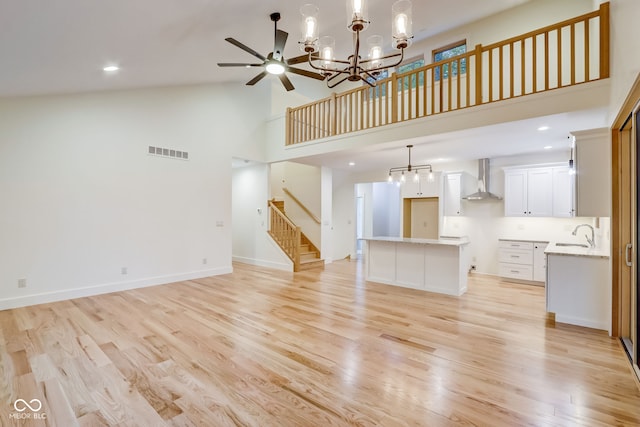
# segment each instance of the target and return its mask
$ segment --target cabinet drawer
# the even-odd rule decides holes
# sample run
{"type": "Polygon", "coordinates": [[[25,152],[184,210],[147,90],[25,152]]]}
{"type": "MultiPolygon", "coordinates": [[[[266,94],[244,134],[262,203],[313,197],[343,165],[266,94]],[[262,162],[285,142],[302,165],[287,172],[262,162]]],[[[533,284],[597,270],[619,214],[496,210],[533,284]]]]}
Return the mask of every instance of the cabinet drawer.
{"type": "Polygon", "coordinates": [[[533,280],[533,271],[531,265],[524,265],[508,263],[499,263],[499,274],[501,277],[518,279],[523,280],[533,280]]]}
{"type": "Polygon", "coordinates": [[[499,243],[499,247],[502,248],[509,249],[513,249],[532,250],[533,248],[533,242],[508,241],[500,241],[499,243]]]}
{"type": "Polygon", "coordinates": [[[498,261],[506,263],[518,264],[533,265],[533,254],[532,250],[511,249],[499,248],[499,254],[498,261]]]}

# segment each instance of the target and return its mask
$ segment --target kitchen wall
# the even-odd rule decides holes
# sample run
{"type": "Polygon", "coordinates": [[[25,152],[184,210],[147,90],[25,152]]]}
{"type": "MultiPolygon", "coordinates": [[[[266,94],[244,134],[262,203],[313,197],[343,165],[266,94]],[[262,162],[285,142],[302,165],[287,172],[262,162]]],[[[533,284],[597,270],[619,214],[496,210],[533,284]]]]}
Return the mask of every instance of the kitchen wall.
{"type": "MultiPolygon", "coordinates": [[[[609,245],[609,218],[598,219],[589,217],[567,218],[538,218],[504,217],[504,201],[463,201],[464,216],[456,217],[444,217],[440,235],[457,236],[468,236],[471,242],[469,250],[471,260],[477,267],[477,273],[498,274],[497,250],[499,238],[520,239],[536,239],[543,241],[585,242],[583,229],[577,236],[572,236],[571,231],[579,224],[586,223],[596,226],[596,239],[599,245],[609,245]]],[[[355,254],[354,246],[355,234],[354,188],[355,182],[377,181],[388,188],[396,188],[384,182],[386,171],[369,171],[371,172],[350,175],[345,172],[340,172],[334,186],[334,214],[340,211],[340,216],[334,216],[334,222],[340,229],[340,233],[334,233],[334,253],[348,253],[355,254]]],[[[504,196],[504,167],[557,163],[568,163],[569,151],[553,151],[525,155],[495,158],[491,159],[491,169],[490,181],[491,192],[504,196]]],[[[478,171],[478,164],[476,160],[469,161],[434,164],[434,171],[462,171],[470,175],[475,182],[478,171]]],[[[365,203],[370,203],[374,199],[371,185],[357,185],[356,194],[365,196],[365,203]]],[[[372,236],[374,230],[370,227],[365,230],[365,235],[372,236]]],[[[365,218],[365,225],[373,220],[372,215],[365,218]]]]}

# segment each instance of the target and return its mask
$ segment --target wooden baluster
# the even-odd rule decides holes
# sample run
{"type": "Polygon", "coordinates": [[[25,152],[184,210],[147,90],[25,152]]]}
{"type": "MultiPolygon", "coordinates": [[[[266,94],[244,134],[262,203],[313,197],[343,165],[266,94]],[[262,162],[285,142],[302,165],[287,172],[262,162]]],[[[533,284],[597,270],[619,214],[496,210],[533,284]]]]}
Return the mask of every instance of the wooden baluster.
{"type": "Polygon", "coordinates": [[[610,6],[609,2],[600,4],[599,33],[600,41],[599,45],[600,51],[600,62],[599,79],[610,78],[610,16],[610,6]]]}
{"type": "Polygon", "coordinates": [[[504,89],[503,91],[504,85],[504,51],[504,47],[500,45],[499,52],[499,99],[502,100],[504,99],[504,89]]]}
{"type": "Polygon", "coordinates": [[[514,97],[514,62],[515,64],[514,57],[514,43],[512,42],[513,43],[509,43],[510,66],[509,75],[510,84],[509,85],[509,97],[512,98],[514,97]]]}
{"type": "Polygon", "coordinates": [[[548,32],[544,32],[544,55],[545,59],[544,78],[545,81],[544,88],[545,91],[549,89],[549,47],[548,32]]]}
{"type": "Polygon", "coordinates": [[[585,75],[584,77],[586,82],[590,81],[590,20],[584,20],[584,65],[585,75]]]}
{"type": "Polygon", "coordinates": [[[481,44],[477,44],[475,50],[475,97],[475,105],[480,105],[483,103],[482,76],[483,72],[482,57],[483,53],[481,44]]]}
{"type": "Polygon", "coordinates": [[[396,73],[393,73],[391,82],[392,84],[392,88],[391,93],[387,93],[387,97],[391,97],[391,123],[396,123],[398,120],[398,85],[396,73]]]}
{"type": "Polygon", "coordinates": [[[521,91],[520,96],[525,95],[526,91],[526,78],[525,65],[526,63],[525,58],[526,54],[525,47],[525,39],[522,39],[520,43],[521,45],[521,91]]]}
{"type": "Polygon", "coordinates": [[[576,78],[575,57],[575,24],[571,24],[570,27],[570,65],[571,85],[575,85],[576,78]]]}
{"type": "Polygon", "coordinates": [[[537,35],[533,35],[532,38],[532,82],[533,84],[532,89],[533,87],[532,92],[535,93],[537,92],[537,35]]]}

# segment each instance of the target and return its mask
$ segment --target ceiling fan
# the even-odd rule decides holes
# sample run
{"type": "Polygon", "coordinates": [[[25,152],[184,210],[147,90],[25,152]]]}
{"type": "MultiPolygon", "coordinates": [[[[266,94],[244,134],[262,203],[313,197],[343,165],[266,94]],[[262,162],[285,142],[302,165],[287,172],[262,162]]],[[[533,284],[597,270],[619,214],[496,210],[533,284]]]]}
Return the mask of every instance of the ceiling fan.
{"type": "Polygon", "coordinates": [[[278,76],[287,91],[293,90],[295,88],[289,79],[284,73],[288,72],[320,80],[324,80],[325,76],[321,74],[305,70],[292,67],[290,65],[307,62],[308,58],[307,54],[286,60],[284,59],[283,54],[284,49],[288,36],[287,32],[277,29],[277,23],[280,19],[280,13],[275,12],[270,14],[270,18],[274,23],[275,33],[274,50],[265,57],[242,43],[231,37],[226,38],[225,40],[263,61],[262,63],[217,63],[221,67],[265,67],[265,70],[246,83],[246,85],[254,85],[262,79],[268,74],[273,74],[278,76]]]}

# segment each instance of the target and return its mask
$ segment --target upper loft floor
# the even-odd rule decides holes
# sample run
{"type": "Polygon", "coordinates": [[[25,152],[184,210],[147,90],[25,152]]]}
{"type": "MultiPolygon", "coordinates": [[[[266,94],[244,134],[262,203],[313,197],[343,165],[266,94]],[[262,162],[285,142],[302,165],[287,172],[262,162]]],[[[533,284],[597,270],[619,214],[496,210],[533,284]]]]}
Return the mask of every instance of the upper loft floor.
{"type": "Polygon", "coordinates": [[[354,147],[417,137],[559,113],[606,106],[609,101],[609,3],[603,3],[595,11],[488,45],[477,44],[474,49],[458,56],[429,64],[419,68],[378,81],[374,88],[365,85],[287,110],[282,138],[286,142],[279,158],[292,158],[354,147]]]}

